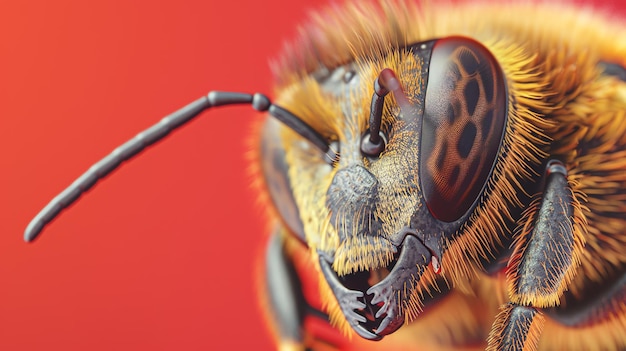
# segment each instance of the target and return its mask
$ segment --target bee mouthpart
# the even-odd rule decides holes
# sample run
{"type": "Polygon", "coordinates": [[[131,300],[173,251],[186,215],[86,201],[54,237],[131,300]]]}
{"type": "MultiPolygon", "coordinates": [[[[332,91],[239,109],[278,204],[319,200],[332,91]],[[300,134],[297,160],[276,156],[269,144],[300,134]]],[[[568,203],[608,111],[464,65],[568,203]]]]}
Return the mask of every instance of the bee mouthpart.
{"type": "Polygon", "coordinates": [[[325,278],[333,292],[346,319],[351,326],[361,337],[372,340],[380,340],[383,336],[395,332],[404,322],[404,314],[401,310],[401,303],[411,295],[424,271],[431,262],[432,255],[426,246],[416,237],[412,235],[406,235],[391,261],[387,266],[364,270],[339,276],[331,266],[333,259],[323,252],[318,252],[320,260],[320,266],[325,278]]]}
{"type": "MultiPolygon", "coordinates": [[[[354,273],[339,277],[340,282],[348,289],[359,291],[366,291],[377,284],[383,281],[391,272],[397,262],[397,256],[388,267],[382,267],[368,271],[354,273]]],[[[371,294],[366,294],[359,300],[365,304],[365,308],[359,311],[361,316],[365,317],[365,322],[359,323],[362,327],[377,334],[385,328],[380,328],[382,319],[388,315],[380,310],[385,304],[381,301],[376,303],[372,300],[376,297],[371,294]]]]}

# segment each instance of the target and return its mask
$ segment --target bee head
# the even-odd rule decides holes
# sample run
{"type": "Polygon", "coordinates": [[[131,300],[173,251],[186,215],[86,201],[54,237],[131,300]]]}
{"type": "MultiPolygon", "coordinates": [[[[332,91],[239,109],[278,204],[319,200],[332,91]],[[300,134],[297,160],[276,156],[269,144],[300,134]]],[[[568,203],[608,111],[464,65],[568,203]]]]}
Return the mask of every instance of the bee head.
{"type": "Polygon", "coordinates": [[[387,52],[375,60],[368,57],[330,69],[323,68],[285,88],[277,101],[319,132],[338,156],[329,163],[325,155],[288,129],[271,122],[266,126],[263,140],[266,178],[280,213],[292,229],[319,257],[320,269],[339,303],[343,315],[358,334],[370,339],[377,339],[392,332],[402,324],[406,313],[413,314],[420,307],[413,297],[420,278],[429,265],[438,273],[444,252],[480,202],[501,149],[507,121],[508,103],[506,84],[500,66],[489,50],[475,40],[461,37],[448,37],[414,44],[387,52]],[[347,295],[359,297],[346,300],[347,295]]]}

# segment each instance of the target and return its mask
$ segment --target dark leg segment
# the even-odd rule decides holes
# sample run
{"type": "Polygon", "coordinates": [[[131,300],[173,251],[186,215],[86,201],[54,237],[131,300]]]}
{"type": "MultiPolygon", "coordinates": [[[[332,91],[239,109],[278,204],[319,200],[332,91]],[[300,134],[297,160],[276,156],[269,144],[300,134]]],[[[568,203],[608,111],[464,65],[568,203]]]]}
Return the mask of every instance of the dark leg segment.
{"type": "Polygon", "coordinates": [[[557,305],[579,262],[579,250],[575,249],[578,244],[574,228],[574,200],[567,178],[567,172],[563,164],[557,161],[549,161],[545,173],[545,190],[540,204],[536,202],[524,213],[526,220],[516,239],[513,253],[507,269],[510,303],[504,306],[492,328],[489,339],[489,350],[536,350],[543,323],[542,309],[557,305]]]}
{"type": "MultiPolygon", "coordinates": [[[[529,305],[537,307],[546,307],[556,305],[566,286],[571,279],[572,271],[577,262],[575,258],[575,242],[573,227],[573,199],[566,175],[566,170],[560,162],[551,162],[546,169],[546,185],[541,204],[534,223],[534,227],[526,225],[520,234],[520,239],[517,243],[507,272],[512,302],[522,305],[529,305]],[[531,227],[533,232],[528,234],[531,227]]],[[[528,219],[533,220],[531,214],[528,219]]]]}
{"type": "Polygon", "coordinates": [[[542,314],[536,309],[532,307],[520,306],[510,303],[503,306],[494,323],[494,327],[490,333],[488,351],[509,351],[536,350],[537,343],[543,326],[544,318],[542,314]]]}
{"type": "MultiPolygon", "coordinates": [[[[278,348],[293,350],[309,350],[320,347],[326,350],[339,348],[337,336],[326,330],[331,329],[328,315],[320,310],[320,306],[307,300],[304,291],[306,286],[303,282],[299,273],[296,255],[301,255],[302,251],[295,254],[287,249],[287,241],[292,240],[299,245],[303,245],[295,236],[287,238],[290,234],[283,234],[279,228],[272,236],[269,241],[266,254],[265,286],[267,290],[268,309],[271,317],[270,323],[274,325],[280,344],[278,348]],[[318,326],[309,330],[307,326],[318,326]]],[[[306,254],[308,248],[300,247],[306,254]]]]}
{"type": "Polygon", "coordinates": [[[266,255],[266,284],[268,292],[268,297],[279,334],[281,339],[287,339],[296,342],[301,342],[303,339],[302,328],[306,303],[300,289],[301,284],[293,266],[290,263],[283,250],[283,244],[280,235],[275,234],[270,239],[266,255]]]}

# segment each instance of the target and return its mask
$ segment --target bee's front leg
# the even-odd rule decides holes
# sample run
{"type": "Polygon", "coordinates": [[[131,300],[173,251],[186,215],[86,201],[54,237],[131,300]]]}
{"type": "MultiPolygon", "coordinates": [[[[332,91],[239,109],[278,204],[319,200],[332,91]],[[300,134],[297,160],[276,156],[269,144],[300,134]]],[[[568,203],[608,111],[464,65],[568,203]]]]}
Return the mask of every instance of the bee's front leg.
{"type": "Polygon", "coordinates": [[[549,161],[545,173],[545,188],[540,204],[537,200],[524,214],[525,221],[517,235],[514,250],[507,269],[507,280],[510,302],[503,306],[494,323],[488,341],[488,350],[536,350],[544,319],[542,309],[558,305],[561,295],[571,280],[580,260],[578,256],[581,251],[582,239],[578,237],[574,228],[574,216],[575,200],[568,182],[566,169],[560,161],[549,161]]]}

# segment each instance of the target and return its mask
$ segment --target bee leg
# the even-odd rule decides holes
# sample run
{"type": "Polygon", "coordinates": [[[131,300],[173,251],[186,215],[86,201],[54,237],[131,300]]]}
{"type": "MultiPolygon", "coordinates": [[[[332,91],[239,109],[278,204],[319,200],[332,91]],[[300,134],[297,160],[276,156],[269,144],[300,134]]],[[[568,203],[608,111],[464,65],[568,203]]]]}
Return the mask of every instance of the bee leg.
{"type": "Polygon", "coordinates": [[[511,302],[503,306],[494,323],[488,341],[488,350],[535,350],[542,330],[544,318],[542,308],[556,306],[579,261],[573,221],[574,199],[567,178],[567,171],[560,161],[549,161],[545,173],[545,188],[540,205],[536,201],[525,214],[526,220],[514,244],[514,250],[507,269],[507,280],[511,302]]]}
{"type": "Polygon", "coordinates": [[[502,306],[500,312],[496,318],[489,336],[487,351],[524,350],[537,350],[537,346],[544,322],[544,317],[542,313],[534,307],[525,306],[521,306],[514,303],[509,303],[502,306]]]}
{"type": "Polygon", "coordinates": [[[293,266],[286,255],[283,249],[283,241],[280,234],[274,234],[270,239],[265,257],[266,267],[265,277],[269,303],[276,328],[282,343],[295,345],[301,343],[303,339],[302,331],[302,327],[304,316],[304,308],[305,304],[304,299],[299,290],[301,284],[293,266]]]}
{"type": "Polygon", "coordinates": [[[275,332],[279,339],[278,349],[282,351],[310,350],[315,349],[323,345],[325,350],[339,348],[339,341],[334,334],[325,332],[325,328],[319,326],[314,333],[305,328],[305,320],[310,318],[316,320],[318,325],[329,325],[329,316],[308,301],[304,293],[305,287],[302,282],[295,256],[301,256],[303,253],[295,253],[292,248],[296,246],[305,251],[309,251],[299,240],[279,229],[270,237],[265,257],[265,280],[264,284],[266,289],[267,303],[263,306],[270,311],[270,323],[274,325],[275,332]]]}

